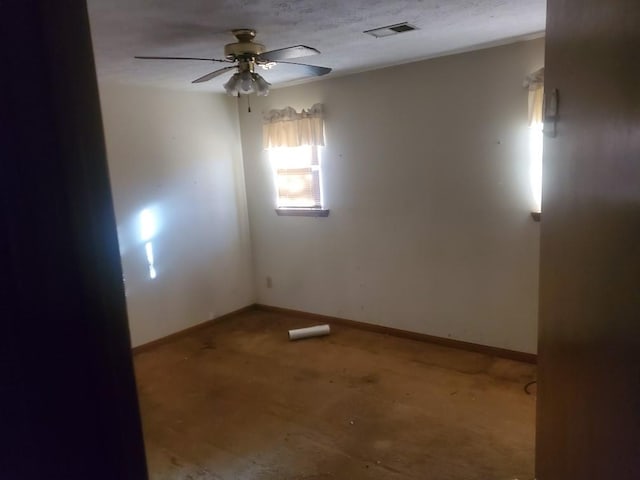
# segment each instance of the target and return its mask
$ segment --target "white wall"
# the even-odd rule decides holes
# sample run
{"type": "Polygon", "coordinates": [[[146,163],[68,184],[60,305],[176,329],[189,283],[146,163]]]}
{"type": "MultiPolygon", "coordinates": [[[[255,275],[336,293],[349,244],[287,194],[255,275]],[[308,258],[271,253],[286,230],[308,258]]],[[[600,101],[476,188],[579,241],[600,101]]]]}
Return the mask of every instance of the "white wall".
{"type": "Polygon", "coordinates": [[[132,344],[140,345],[253,303],[254,299],[250,243],[236,102],[223,95],[192,93],[114,84],[100,84],[100,91],[107,150],[125,280],[132,344]],[[140,212],[148,207],[157,217],[157,229],[152,238],[157,274],[155,279],[150,278],[140,226],[140,212]]]}
{"type": "Polygon", "coordinates": [[[544,43],[542,39],[275,90],[266,98],[252,97],[252,113],[246,112],[246,99],[239,106],[258,302],[526,352],[536,352],[536,335],[539,226],[528,216],[533,203],[528,176],[527,92],[521,87],[524,76],[543,65],[544,43]],[[317,102],[325,103],[327,144],[323,159],[324,194],[331,215],[327,218],[279,217],[274,213],[275,194],[267,157],[261,147],[261,112],[273,108],[306,108],[317,102]],[[266,288],[265,276],[272,276],[273,288],[266,288]]]}

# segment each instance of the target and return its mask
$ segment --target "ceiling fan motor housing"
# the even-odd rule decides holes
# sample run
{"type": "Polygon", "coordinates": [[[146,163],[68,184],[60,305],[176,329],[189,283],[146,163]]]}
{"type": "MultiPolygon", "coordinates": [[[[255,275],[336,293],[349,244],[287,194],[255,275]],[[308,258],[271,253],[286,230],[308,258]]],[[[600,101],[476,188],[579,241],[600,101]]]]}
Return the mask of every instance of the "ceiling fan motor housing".
{"type": "Polygon", "coordinates": [[[226,59],[233,60],[237,58],[253,58],[265,51],[265,46],[253,41],[256,33],[255,30],[249,29],[239,29],[231,31],[238,40],[238,42],[227,44],[224,50],[226,59]]]}

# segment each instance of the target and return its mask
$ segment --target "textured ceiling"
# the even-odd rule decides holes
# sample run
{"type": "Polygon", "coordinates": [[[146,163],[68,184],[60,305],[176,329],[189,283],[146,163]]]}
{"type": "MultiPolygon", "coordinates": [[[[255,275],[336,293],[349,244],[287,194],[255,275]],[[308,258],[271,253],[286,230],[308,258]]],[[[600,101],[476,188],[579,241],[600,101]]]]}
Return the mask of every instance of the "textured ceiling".
{"type": "MultiPolygon", "coordinates": [[[[218,68],[223,64],[188,61],[134,60],[134,55],[161,56],[187,56],[222,58],[224,45],[235,41],[229,30],[236,28],[255,28],[258,33],[256,40],[271,50],[302,43],[319,49],[322,53],[298,61],[334,68],[333,72],[324,78],[418,60],[490,44],[496,44],[536,35],[544,31],[546,0],[335,0],[88,0],[89,10],[98,75],[101,80],[110,80],[201,91],[221,91],[228,74],[204,84],[191,85],[190,81],[218,68]],[[378,39],[361,33],[365,30],[406,21],[420,30],[378,39]]],[[[275,86],[290,83],[301,78],[295,68],[281,64],[269,71],[260,73],[275,86]]]]}

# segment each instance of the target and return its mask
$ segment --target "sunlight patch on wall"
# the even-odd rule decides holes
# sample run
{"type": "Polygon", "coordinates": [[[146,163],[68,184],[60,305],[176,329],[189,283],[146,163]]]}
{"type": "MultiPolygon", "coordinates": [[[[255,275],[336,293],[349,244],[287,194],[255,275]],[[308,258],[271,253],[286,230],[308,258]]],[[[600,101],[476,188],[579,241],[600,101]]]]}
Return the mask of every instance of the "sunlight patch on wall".
{"type": "Polygon", "coordinates": [[[155,279],[157,275],[155,268],[154,261],[153,247],[152,242],[148,241],[145,245],[146,256],[148,264],[149,272],[149,276],[151,279],[155,279]]]}
{"type": "Polygon", "coordinates": [[[144,244],[148,270],[150,279],[155,279],[157,276],[157,272],[155,268],[155,261],[152,240],[158,231],[158,225],[157,216],[151,208],[146,208],[139,213],[140,232],[140,237],[144,244]]]}
{"type": "Polygon", "coordinates": [[[154,237],[157,232],[158,227],[157,222],[157,218],[152,209],[148,208],[143,209],[139,214],[140,228],[140,235],[142,241],[148,241],[154,237]]]}

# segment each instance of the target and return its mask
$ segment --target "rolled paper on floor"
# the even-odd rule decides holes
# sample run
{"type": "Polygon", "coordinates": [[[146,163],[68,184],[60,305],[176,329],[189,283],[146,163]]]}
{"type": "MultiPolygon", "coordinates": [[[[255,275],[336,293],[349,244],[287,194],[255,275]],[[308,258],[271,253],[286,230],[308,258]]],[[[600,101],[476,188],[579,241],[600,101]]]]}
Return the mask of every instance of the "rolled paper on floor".
{"type": "Polygon", "coordinates": [[[330,326],[327,324],[321,325],[305,328],[289,330],[288,332],[289,338],[292,341],[306,338],[322,336],[330,334],[330,326]]]}

